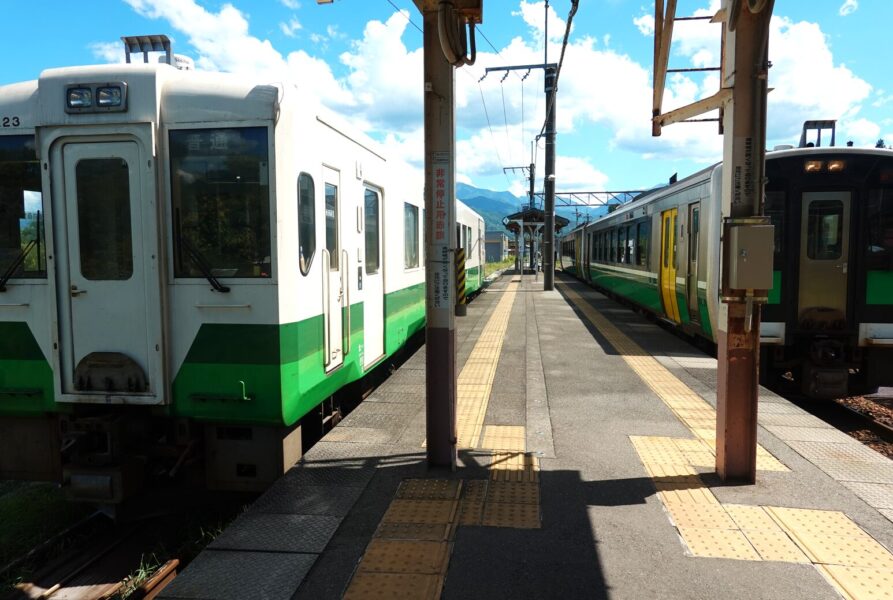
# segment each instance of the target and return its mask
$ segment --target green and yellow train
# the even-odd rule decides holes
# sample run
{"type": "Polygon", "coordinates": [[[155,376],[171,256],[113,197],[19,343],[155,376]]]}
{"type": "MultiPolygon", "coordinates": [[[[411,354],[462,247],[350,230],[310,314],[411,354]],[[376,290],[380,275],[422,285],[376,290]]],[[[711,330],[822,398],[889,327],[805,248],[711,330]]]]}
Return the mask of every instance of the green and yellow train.
{"type": "MultiPolygon", "coordinates": [[[[815,398],[831,398],[868,392],[893,383],[893,150],[844,147],[801,147],[767,152],[765,213],[775,226],[773,285],[761,316],[761,379],[766,384],[783,377],[796,382],[803,394],[815,398]]],[[[594,222],[578,227],[562,238],[560,256],[562,269],[597,287],[667,321],[687,333],[713,341],[719,308],[721,163],[663,188],[651,191],[594,222]]]]}

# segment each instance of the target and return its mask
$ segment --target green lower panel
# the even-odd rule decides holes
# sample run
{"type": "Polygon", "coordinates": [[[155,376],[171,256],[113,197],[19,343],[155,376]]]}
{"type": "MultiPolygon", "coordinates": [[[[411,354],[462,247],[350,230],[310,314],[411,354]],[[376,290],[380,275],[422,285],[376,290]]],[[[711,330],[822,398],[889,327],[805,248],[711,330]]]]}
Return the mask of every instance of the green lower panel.
{"type": "Polygon", "coordinates": [[[590,271],[591,282],[595,285],[608,290],[617,295],[625,298],[640,305],[657,314],[663,314],[663,308],[656,279],[646,274],[639,276],[591,266],[590,271]]]}
{"type": "Polygon", "coordinates": [[[385,336],[385,351],[389,356],[405,344],[406,340],[425,327],[425,284],[421,283],[386,295],[385,300],[386,329],[385,336]]]}
{"type": "Polygon", "coordinates": [[[704,290],[699,289],[698,294],[698,304],[700,319],[700,325],[706,337],[712,341],[714,341],[711,323],[710,320],[708,307],[704,290]]]}
{"type": "Polygon", "coordinates": [[[476,292],[481,288],[483,280],[482,271],[482,267],[471,267],[466,269],[466,295],[470,295],[476,292]]]}
{"type": "Polygon", "coordinates": [[[773,273],[773,287],[769,290],[768,297],[768,304],[781,304],[782,275],[782,271],[775,270],[773,273]]]}
{"type": "Polygon", "coordinates": [[[53,372],[26,322],[0,322],[0,415],[31,415],[55,411],[53,372]]]}
{"type": "Polygon", "coordinates": [[[866,290],[866,304],[879,305],[889,305],[893,304],[893,271],[870,271],[867,273],[866,290]]]}

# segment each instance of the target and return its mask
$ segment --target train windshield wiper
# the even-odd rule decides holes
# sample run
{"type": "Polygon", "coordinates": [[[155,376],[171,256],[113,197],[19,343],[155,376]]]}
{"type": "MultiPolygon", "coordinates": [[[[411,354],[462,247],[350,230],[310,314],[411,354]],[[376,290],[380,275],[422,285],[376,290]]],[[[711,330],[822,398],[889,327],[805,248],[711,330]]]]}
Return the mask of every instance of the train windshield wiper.
{"type": "Polygon", "coordinates": [[[0,292],[6,292],[6,285],[9,280],[15,273],[19,267],[24,261],[30,252],[37,244],[36,240],[31,240],[20,251],[14,258],[9,266],[0,277],[0,292]]]}
{"type": "Polygon", "coordinates": [[[213,274],[209,263],[199,251],[185,238],[180,235],[179,239],[181,246],[194,264],[202,274],[209,282],[215,290],[222,293],[226,293],[230,291],[230,287],[222,285],[218,279],[213,274]]]}

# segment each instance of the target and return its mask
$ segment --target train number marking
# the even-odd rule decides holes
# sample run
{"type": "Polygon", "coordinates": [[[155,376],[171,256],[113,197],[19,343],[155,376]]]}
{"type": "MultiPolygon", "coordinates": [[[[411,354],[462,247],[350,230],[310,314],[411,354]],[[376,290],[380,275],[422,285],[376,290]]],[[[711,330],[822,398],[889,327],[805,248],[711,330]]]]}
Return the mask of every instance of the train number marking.
{"type": "Polygon", "coordinates": [[[20,118],[17,116],[3,116],[0,120],[0,125],[5,128],[12,127],[19,127],[21,123],[20,122],[20,118]]]}

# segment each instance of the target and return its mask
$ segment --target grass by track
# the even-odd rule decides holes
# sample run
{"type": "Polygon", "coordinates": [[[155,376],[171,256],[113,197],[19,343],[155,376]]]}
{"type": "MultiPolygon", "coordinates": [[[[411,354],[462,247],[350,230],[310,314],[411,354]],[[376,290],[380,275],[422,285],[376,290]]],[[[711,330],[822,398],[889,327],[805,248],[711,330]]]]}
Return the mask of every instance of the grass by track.
{"type": "Polygon", "coordinates": [[[2,481],[0,485],[0,569],[52,536],[84,517],[95,509],[89,506],[67,502],[62,491],[56,485],[44,483],[16,482],[2,481]]]}

